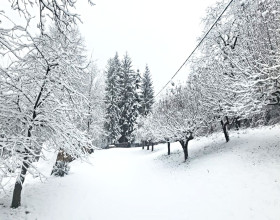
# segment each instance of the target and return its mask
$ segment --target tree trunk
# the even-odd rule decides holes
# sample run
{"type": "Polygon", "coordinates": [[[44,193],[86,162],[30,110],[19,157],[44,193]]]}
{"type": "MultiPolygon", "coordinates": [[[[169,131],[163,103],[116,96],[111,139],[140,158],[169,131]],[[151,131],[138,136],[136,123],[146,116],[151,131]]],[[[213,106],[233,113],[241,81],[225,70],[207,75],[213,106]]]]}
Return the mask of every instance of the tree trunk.
{"type": "Polygon", "coordinates": [[[148,140],[147,145],[147,150],[149,150],[149,148],[150,142],[148,140]]]}
{"type": "Polygon", "coordinates": [[[185,142],[184,140],[179,141],[183,149],[185,162],[188,158],[188,144],[189,140],[188,138],[185,142]]]}
{"type": "MultiPolygon", "coordinates": [[[[27,162],[23,162],[20,175],[17,180],[14,188],[12,201],[11,208],[18,208],[21,204],[21,196],[22,186],[25,180],[25,178],[29,164],[27,162]]],[[[24,160],[27,160],[29,158],[24,158],[24,160]]]]}
{"type": "Polygon", "coordinates": [[[221,123],[223,131],[225,136],[226,142],[230,141],[229,140],[229,135],[227,130],[227,126],[229,123],[228,117],[226,117],[226,122],[224,123],[222,119],[221,122],[221,123]]]}
{"type": "MultiPolygon", "coordinates": [[[[24,181],[25,181],[26,174],[29,167],[29,163],[31,163],[31,161],[29,157],[29,152],[25,147],[25,150],[24,154],[28,156],[25,156],[23,162],[20,175],[17,179],[17,181],[16,181],[13,193],[13,197],[12,201],[11,208],[18,208],[21,204],[21,193],[24,181]]],[[[40,89],[39,93],[37,97],[33,108],[32,117],[32,121],[34,121],[35,120],[37,116],[37,112],[36,112],[38,107],[42,102],[40,103],[41,98],[47,81],[47,77],[50,71],[51,70],[49,65],[48,65],[45,76],[44,81],[40,89]]],[[[29,126],[27,134],[27,137],[30,138],[31,136],[31,132],[33,128],[32,126],[29,126]]],[[[55,66],[59,64],[57,64],[52,65],[55,66]]]]}
{"type": "Polygon", "coordinates": [[[142,141],[142,150],[144,150],[145,143],[146,142],[142,141]]]}
{"type": "Polygon", "coordinates": [[[183,149],[185,162],[188,158],[188,145],[189,141],[194,139],[193,135],[191,133],[189,137],[185,137],[187,138],[184,140],[179,141],[183,149]]]}
{"type": "Polygon", "coordinates": [[[169,141],[167,142],[168,146],[168,155],[170,155],[170,142],[169,141]]]}
{"type": "MultiPolygon", "coordinates": [[[[28,161],[29,157],[27,156],[25,156],[22,164],[20,176],[17,178],[14,189],[13,194],[12,202],[11,207],[12,208],[18,208],[21,204],[21,193],[26,174],[29,167],[29,163],[28,161]]],[[[29,138],[31,137],[31,133],[32,127],[31,125],[28,130],[27,137],[29,138]]],[[[27,149],[25,149],[25,155],[29,155],[27,154],[29,153],[27,149]]],[[[33,120],[36,116],[36,112],[34,113],[33,111],[33,120]]]]}
{"type": "Polygon", "coordinates": [[[154,143],[152,141],[152,147],[151,151],[154,151],[154,143]]]}
{"type": "Polygon", "coordinates": [[[184,153],[184,157],[185,161],[188,159],[188,142],[190,141],[186,141],[185,145],[183,149],[184,153]]]}

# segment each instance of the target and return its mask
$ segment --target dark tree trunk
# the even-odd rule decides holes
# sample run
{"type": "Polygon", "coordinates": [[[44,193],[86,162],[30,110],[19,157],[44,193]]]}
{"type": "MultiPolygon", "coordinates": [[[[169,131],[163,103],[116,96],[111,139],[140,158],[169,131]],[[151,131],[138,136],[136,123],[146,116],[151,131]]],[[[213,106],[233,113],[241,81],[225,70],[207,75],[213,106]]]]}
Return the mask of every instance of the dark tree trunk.
{"type": "Polygon", "coordinates": [[[183,149],[184,153],[184,156],[185,162],[188,158],[188,142],[187,140],[183,149]]]}
{"type": "Polygon", "coordinates": [[[154,143],[152,141],[152,147],[151,151],[154,151],[154,143]]]}
{"type": "Polygon", "coordinates": [[[170,142],[169,141],[167,142],[168,146],[168,155],[170,155],[170,142]]]}
{"type": "MultiPolygon", "coordinates": [[[[21,193],[26,174],[29,167],[29,161],[28,163],[29,158],[30,157],[28,157],[29,152],[26,148],[24,154],[26,155],[28,155],[24,157],[23,164],[22,164],[20,176],[18,177],[14,188],[12,201],[11,208],[18,208],[21,204],[21,193]]],[[[32,127],[31,125],[28,130],[28,132],[27,137],[29,138],[31,137],[31,133],[32,127]]],[[[33,120],[36,116],[36,112],[34,113],[33,111],[33,120]]]]}
{"type": "MultiPolygon", "coordinates": [[[[21,196],[22,186],[25,180],[25,178],[29,165],[27,162],[23,162],[20,175],[17,180],[14,188],[12,201],[11,208],[18,208],[21,204],[21,196]]],[[[23,158],[26,160],[27,160],[27,158],[23,158]]]]}
{"type": "Polygon", "coordinates": [[[152,141],[147,141],[147,150],[150,150],[151,142],[152,141]]]}
{"type": "Polygon", "coordinates": [[[184,155],[184,160],[186,161],[188,158],[188,144],[190,140],[194,139],[194,136],[193,138],[192,133],[190,136],[185,139],[187,140],[183,140],[179,141],[183,149],[184,155]]]}
{"type": "Polygon", "coordinates": [[[146,142],[142,141],[142,149],[144,150],[145,143],[146,142]]]}
{"type": "Polygon", "coordinates": [[[227,143],[229,140],[229,136],[228,132],[227,127],[229,123],[228,117],[226,115],[226,122],[224,123],[222,119],[221,122],[221,123],[223,131],[226,141],[227,143]]]}

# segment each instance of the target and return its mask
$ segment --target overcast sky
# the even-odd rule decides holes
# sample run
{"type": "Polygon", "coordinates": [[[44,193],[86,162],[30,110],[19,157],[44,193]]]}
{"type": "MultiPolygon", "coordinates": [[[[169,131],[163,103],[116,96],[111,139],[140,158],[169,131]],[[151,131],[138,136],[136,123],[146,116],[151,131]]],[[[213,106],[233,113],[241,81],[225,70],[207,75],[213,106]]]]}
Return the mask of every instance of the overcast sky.
{"type": "MultiPolygon", "coordinates": [[[[201,36],[202,32],[201,18],[205,16],[205,12],[206,8],[216,2],[216,0],[195,0],[191,1],[185,0],[171,0],[173,1],[162,0],[92,0],[97,5],[90,7],[85,0],[82,5],[78,5],[77,11],[81,14],[83,22],[79,27],[86,41],[89,51],[93,53],[93,59],[97,60],[98,67],[103,71],[108,59],[114,56],[117,50],[121,58],[126,51],[131,56],[135,70],[139,68],[143,73],[146,63],[150,68],[156,92],[168,81],[181,65],[189,54],[196,44],[196,39],[201,36]]],[[[187,68],[184,68],[177,76],[183,81],[187,75],[187,68]]]]}
{"type": "MultiPolygon", "coordinates": [[[[96,5],[91,7],[86,0],[78,0],[77,10],[75,12],[81,15],[83,23],[79,25],[82,34],[85,39],[87,47],[94,60],[96,60],[99,69],[103,72],[107,63],[108,59],[113,57],[117,51],[121,58],[127,51],[132,59],[135,70],[139,69],[143,73],[146,64],[149,65],[156,93],[160,90],[179,68],[190,53],[197,44],[197,38],[201,36],[202,32],[201,18],[205,16],[205,12],[206,8],[218,0],[171,0],[173,1],[162,0],[92,0],[96,5]]],[[[176,78],[182,81],[186,80],[188,73],[187,68],[183,68],[176,78]]],[[[1,3],[1,7],[9,15],[10,11],[5,9],[10,8],[10,4],[7,0],[1,3]]],[[[17,16],[17,24],[21,19],[17,16]]]]}

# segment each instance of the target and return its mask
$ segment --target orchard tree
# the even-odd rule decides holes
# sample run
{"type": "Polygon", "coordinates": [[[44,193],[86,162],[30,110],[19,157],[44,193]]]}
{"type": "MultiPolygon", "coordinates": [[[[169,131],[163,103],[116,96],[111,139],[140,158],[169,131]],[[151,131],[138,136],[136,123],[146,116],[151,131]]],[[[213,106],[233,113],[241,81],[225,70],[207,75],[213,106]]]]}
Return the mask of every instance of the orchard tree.
{"type": "Polygon", "coordinates": [[[248,118],[253,120],[253,123],[265,123],[265,118],[269,105],[277,104],[277,96],[279,89],[278,59],[277,58],[278,45],[280,35],[279,34],[276,20],[279,19],[279,4],[275,1],[266,0],[261,2],[253,1],[244,2],[240,1],[235,2],[229,11],[228,18],[224,19],[224,23],[220,24],[219,33],[229,33],[223,37],[214,32],[217,37],[216,39],[221,39],[219,43],[222,49],[218,52],[222,54],[228,65],[224,65],[225,69],[224,73],[228,73],[227,78],[231,77],[235,88],[233,91],[236,97],[236,101],[232,107],[227,110],[230,112],[236,112],[240,117],[244,119],[248,118]]]}
{"type": "Polygon", "coordinates": [[[156,126],[153,113],[152,112],[145,116],[139,116],[137,120],[137,128],[134,132],[133,134],[135,138],[136,141],[143,144],[143,148],[144,150],[144,146],[147,145],[147,150],[149,150],[149,146],[151,145],[152,147],[152,151],[154,150],[154,146],[155,142],[160,141],[159,137],[158,139],[155,132],[156,126]]]}

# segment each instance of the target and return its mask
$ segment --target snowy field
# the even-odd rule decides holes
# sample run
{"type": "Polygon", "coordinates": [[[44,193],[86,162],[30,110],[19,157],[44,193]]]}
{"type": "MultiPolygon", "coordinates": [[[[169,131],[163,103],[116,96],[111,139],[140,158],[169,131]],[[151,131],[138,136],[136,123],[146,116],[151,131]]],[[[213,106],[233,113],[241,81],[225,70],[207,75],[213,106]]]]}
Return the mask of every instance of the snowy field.
{"type": "MultiPolygon", "coordinates": [[[[39,178],[35,179],[28,176],[24,188],[22,198],[22,207],[16,210],[11,210],[9,206],[11,202],[11,194],[0,198],[0,220],[10,219],[15,220],[19,219],[58,220],[68,219],[79,220],[148,220],[171,220],[204,219],[226,220],[231,219],[246,220],[250,219],[259,220],[269,219],[274,220],[280,220],[280,126],[271,127],[230,132],[231,139],[229,143],[225,143],[222,133],[191,141],[189,147],[189,158],[188,162],[183,162],[183,153],[178,143],[171,144],[171,156],[166,156],[167,148],[165,144],[155,146],[155,152],[150,152],[141,148],[100,150],[91,155],[90,164],[74,161],[71,165],[71,174],[63,178],[51,177],[42,183],[39,178]]],[[[41,168],[46,174],[50,172],[51,163],[41,163],[41,168]]]]}

